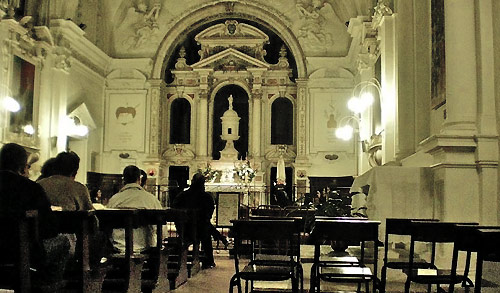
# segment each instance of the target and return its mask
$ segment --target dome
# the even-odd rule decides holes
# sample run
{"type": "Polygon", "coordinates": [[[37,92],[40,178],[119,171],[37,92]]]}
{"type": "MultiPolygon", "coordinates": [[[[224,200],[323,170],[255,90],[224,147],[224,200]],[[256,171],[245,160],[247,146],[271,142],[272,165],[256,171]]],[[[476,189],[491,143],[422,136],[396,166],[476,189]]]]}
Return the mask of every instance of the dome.
{"type": "Polygon", "coordinates": [[[225,111],[222,117],[223,118],[239,118],[239,117],[236,111],[232,109],[229,109],[225,111]]]}

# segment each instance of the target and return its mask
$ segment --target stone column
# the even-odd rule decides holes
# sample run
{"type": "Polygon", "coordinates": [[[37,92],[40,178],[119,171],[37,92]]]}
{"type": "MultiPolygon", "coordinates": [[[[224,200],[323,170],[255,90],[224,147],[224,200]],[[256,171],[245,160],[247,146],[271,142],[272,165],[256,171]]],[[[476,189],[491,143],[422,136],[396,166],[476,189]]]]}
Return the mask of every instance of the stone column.
{"type": "Polygon", "coordinates": [[[261,134],[261,108],[262,92],[259,90],[255,90],[252,92],[253,110],[253,122],[252,141],[253,139],[251,154],[249,154],[255,158],[261,157],[261,143],[262,139],[261,134]]]}
{"type": "Polygon", "coordinates": [[[297,144],[297,153],[296,164],[303,165],[308,163],[307,150],[307,133],[308,131],[306,127],[307,111],[307,79],[296,79],[297,87],[297,107],[296,112],[297,122],[296,120],[297,126],[296,125],[297,133],[296,138],[297,144]]]}
{"type": "Polygon", "coordinates": [[[199,101],[197,109],[198,115],[197,139],[196,154],[198,158],[207,158],[208,140],[208,93],[206,90],[202,90],[199,95],[199,101]]]}
{"type": "Polygon", "coordinates": [[[160,79],[149,80],[150,88],[150,122],[149,145],[149,157],[158,157],[160,150],[160,139],[159,141],[160,133],[160,116],[161,111],[160,106],[160,102],[161,86],[164,81],[160,79]]]}
{"type": "Polygon", "coordinates": [[[477,116],[477,84],[476,43],[475,6],[477,2],[468,0],[455,0],[453,1],[444,1],[445,15],[445,43],[446,77],[446,105],[447,117],[444,123],[442,132],[446,134],[456,134],[460,135],[475,134],[477,130],[476,124],[477,116]]]}
{"type": "Polygon", "coordinates": [[[499,159],[497,121],[496,116],[495,89],[495,64],[490,60],[494,60],[494,33],[492,24],[494,15],[493,10],[492,0],[483,0],[477,2],[476,13],[476,22],[478,25],[478,31],[476,35],[479,45],[476,47],[478,51],[478,75],[479,79],[478,88],[478,98],[480,102],[477,140],[476,161],[478,165],[479,176],[480,202],[479,208],[480,212],[480,223],[488,225],[496,225],[500,222],[499,213],[500,209],[498,205],[493,203],[499,203],[498,183],[498,163],[499,159]]]}
{"type": "Polygon", "coordinates": [[[382,135],[382,165],[396,160],[396,151],[399,147],[396,137],[397,131],[397,125],[396,121],[397,115],[397,94],[396,96],[397,80],[396,62],[397,54],[396,50],[395,19],[395,15],[381,17],[378,30],[380,39],[381,63],[381,84],[383,84],[382,91],[383,101],[381,106],[383,114],[382,121],[384,128],[382,135]]]}

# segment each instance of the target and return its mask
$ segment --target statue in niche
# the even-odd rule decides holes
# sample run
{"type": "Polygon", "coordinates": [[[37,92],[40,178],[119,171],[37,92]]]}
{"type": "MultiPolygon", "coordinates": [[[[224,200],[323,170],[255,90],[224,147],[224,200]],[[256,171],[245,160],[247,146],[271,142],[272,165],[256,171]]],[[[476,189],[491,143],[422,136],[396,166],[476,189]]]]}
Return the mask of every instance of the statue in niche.
{"type": "Polygon", "coordinates": [[[123,2],[120,6],[117,13],[120,13],[116,22],[118,28],[122,27],[128,30],[132,30],[135,32],[133,36],[126,38],[122,43],[130,49],[133,48],[137,49],[144,46],[147,42],[147,41],[157,37],[159,29],[159,25],[158,20],[161,8],[161,4],[151,0],[129,0],[123,2]]]}
{"type": "Polygon", "coordinates": [[[306,49],[313,50],[321,49],[333,45],[332,37],[330,33],[325,32],[325,25],[327,18],[324,16],[334,12],[330,4],[323,0],[298,0],[296,7],[299,14],[302,20],[302,25],[299,30],[298,37],[306,48],[306,49]]]}
{"type": "Polygon", "coordinates": [[[326,125],[328,129],[333,129],[337,128],[338,124],[336,116],[337,117],[338,117],[336,108],[333,102],[334,101],[331,101],[328,106],[326,110],[325,108],[324,115],[326,119],[326,125]]]}

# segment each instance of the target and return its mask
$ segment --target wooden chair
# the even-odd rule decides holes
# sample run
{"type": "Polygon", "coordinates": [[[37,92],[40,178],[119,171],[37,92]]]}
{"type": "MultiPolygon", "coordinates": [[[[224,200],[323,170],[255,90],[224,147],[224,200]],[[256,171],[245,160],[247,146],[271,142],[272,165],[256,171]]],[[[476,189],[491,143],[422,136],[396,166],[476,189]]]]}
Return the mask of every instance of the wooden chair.
{"type": "Polygon", "coordinates": [[[238,220],[232,221],[233,225],[232,232],[235,240],[234,244],[235,252],[234,256],[235,262],[235,273],[231,279],[229,288],[229,292],[233,292],[234,285],[238,288],[238,292],[242,293],[241,280],[245,280],[245,292],[248,292],[250,281],[250,291],[253,292],[254,281],[280,281],[291,280],[292,286],[292,292],[296,292],[303,291],[303,286],[299,286],[299,280],[303,285],[300,262],[300,223],[292,219],[275,219],[271,220],[238,220]],[[262,249],[263,243],[271,243],[276,241],[284,241],[289,245],[277,245],[272,249],[262,249]],[[248,264],[240,271],[240,256],[250,253],[250,259],[248,264]],[[249,245],[245,249],[244,243],[248,243],[249,245]]]}
{"type": "Polygon", "coordinates": [[[361,283],[365,283],[366,288],[366,292],[369,292],[370,282],[373,281],[373,290],[375,291],[378,286],[378,279],[376,275],[377,269],[378,241],[378,233],[379,221],[357,220],[342,220],[316,219],[311,236],[311,240],[315,246],[313,264],[311,270],[311,286],[310,292],[320,292],[320,286],[321,280],[332,282],[357,283],[359,292],[361,283]],[[320,246],[326,242],[333,241],[353,241],[361,243],[361,255],[358,263],[333,260],[320,260],[320,246]],[[373,272],[366,266],[365,259],[365,241],[373,241],[373,272]]]}
{"type": "MultiPolygon", "coordinates": [[[[385,231],[384,252],[383,266],[381,272],[381,291],[385,292],[387,269],[393,269],[400,270],[407,269],[409,263],[407,259],[389,259],[388,254],[390,243],[390,235],[406,236],[410,237],[411,223],[414,221],[422,221],[437,222],[440,220],[430,219],[414,219],[392,218],[387,218],[386,221],[385,231]]],[[[435,256],[435,243],[432,243],[431,257],[431,261],[427,262],[421,259],[416,259],[413,263],[413,268],[428,269],[436,268],[434,264],[435,256]]]]}
{"type": "Polygon", "coordinates": [[[95,215],[93,211],[57,211],[53,213],[57,219],[60,233],[76,234],[77,239],[75,260],[78,265],[75,271],[67,270],[68,289],[78,289],[79,292],[97,292],[101,291],[105,275],[109,267],[102,263],[90,264],[90,253],[97,253],[94,251],[90,252],[91,240],[97,231],[93,229],[97,228],[95,215]]]}
{"type": "MultiPolygon", "coordinates": [[[[481,292],[482,276],[482,265],[484,261],[500,262],[500,226],[481,226],[457,225],[457,237],[454,248],[451,273],[454,279],[456,275],[459,251],[475,252],[477,253],[475,281],[474,292],[477,293],[481,292]]],[[[451,281],[449,292],[453,292],[456,281],[451,281]]],[[[466,264],[464,276],[468,274],[468,264],[466,264]]],[[[462,286],[466,286],[465,280],[464,279],[462,286]]]]}
{"type": "MultiPolygon", "coordinates": [[[[423,221],[412,221],[410,227],[410,250],[408,266],[403,271],[407,276],[405,284],[405,292],[409,293],[412,282],[431,285],[436,284],[438,291],[442,291],[440,284],[463,283],[465,281],[468,286],[472,286],[472,282],[467,277],[466,273],[460,275],[456,274],[452,274],[451,270],[443,269],[435,269],[431,271],[419,269],[415,260],[415,242],[419,242],[436,243],[442,243],[455,244],[457,237],[457,224],[474,225],[478,223],[435,222],[423,221]]],[[[469,266],[471,253],[468,251],[466,261],[466,268],[469,266]]],[[[428,292],[430,292],[431,286],[428,286],[428,292]]],[[[450,260],[450,268],[453,261],[454,260],[450,260]]],[[[431,260],[432,265],[435,260],[431,260]]]]}
{"type": "Polygon", "coordinates": [[[0,233],[4,238],[0,242],[0,246],[2,249],[2,255],[0,259],[0,288],[15,290],[17,292],[31,292],[32,286],[30,268],[33,263],[30,247],[35,246],[42,247],[38,240],[38,236],[36,232],[37,219],[38,215],[37,211],[27,211],[13,215],[0,217],[0,233]]]}

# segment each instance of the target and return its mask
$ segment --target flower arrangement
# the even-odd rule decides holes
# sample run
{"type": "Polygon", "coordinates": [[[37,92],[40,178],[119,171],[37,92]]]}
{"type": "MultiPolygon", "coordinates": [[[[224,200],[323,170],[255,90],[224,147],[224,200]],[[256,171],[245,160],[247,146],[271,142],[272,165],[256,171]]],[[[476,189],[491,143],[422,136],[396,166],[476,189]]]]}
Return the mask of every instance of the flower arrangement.
{"type": "Polygon", "coordinates": [[[199,172],[204,176],[206,181],[211,182],[215,181],[215,180],[222,172],[219,170],[213,170],[210,164],[209,163],[205,169],[198,169],[199,172]]]}
{"type": "Polygon", "coordinates": [[[256,170],[255,170],[251,167],[250,162],[247,160],[235,165],[235,169],[234,169],[238,176],[240,180],[240,182],[251,183],[256,174],[256,170]]]}

